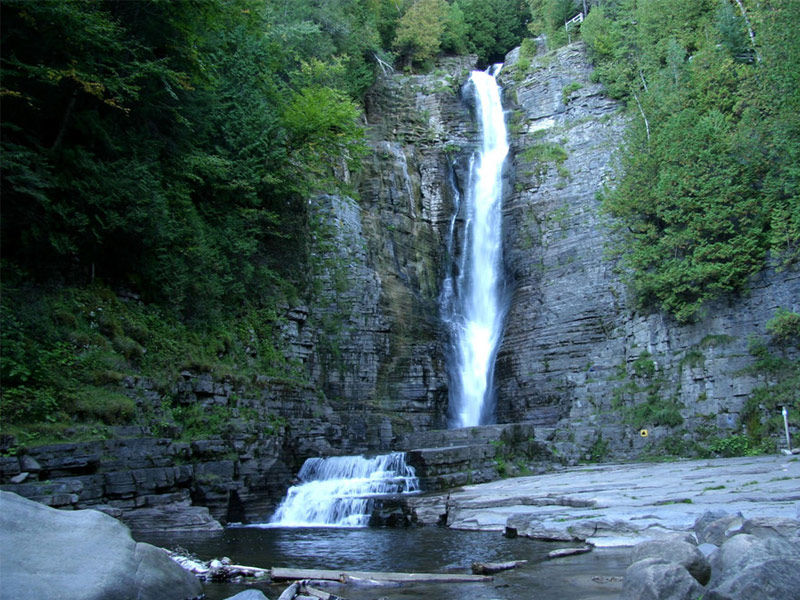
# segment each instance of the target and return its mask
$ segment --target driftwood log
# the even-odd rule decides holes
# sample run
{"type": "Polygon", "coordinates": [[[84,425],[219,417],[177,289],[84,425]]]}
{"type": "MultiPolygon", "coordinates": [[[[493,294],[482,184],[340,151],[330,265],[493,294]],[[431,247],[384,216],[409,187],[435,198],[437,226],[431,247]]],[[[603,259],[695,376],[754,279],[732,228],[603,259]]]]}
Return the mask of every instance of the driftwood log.
{"type": "Polygon", "coordinates": [[[478,575],[462,574],[428,573],[404,573],[382,572],[330,570],[279,568],[275,566],[271,571],[271,577],[273,581],[296,581],[317,579],[321,580],[336,581],[344,583],[350,578],[356,580],[370,580],[378,582],[416,583],[475,583],[493,581],[492,577],[478,575]]]}
{"type": "Polygon", "coordinates": [[[300,590],[300,582],[295,582],[285,589],[281,595],[279,596],[278,600],[293,600],[300,590]]]}
{"type": "Polygon", "coordinates": [[[593,547],[590,545],[585,545],[585,546],[570,548],[565,548],[552,551],[547,554],[549,559],[559,558],[587,553],[591,551],[593,547]]]}
{"type": "Polygon", "coordinates": [[[171,558],[185,569],[193,573],[202,581],[230,581],[242,578],[263,578],[268,577],[270,573],[268,569],[232,564],[228,558],[215,559],[208,561],[202,561],[186,552],[177,552],[164,550],[171,558]]]}
{"type": "Polygon", "coordinates": [[[527,560],[520,560],[518,561],[510,561],[499,563],[486,563],[476,562],[472,563],[472,573],[476,575],[489,575],[507,570],[510,570],[527,563],[527,560]]]}
{"type": "Polygon", "coordinates": [[[394,587],[399,587],[403,585],[403,583],[395,581],[381,581],[373,579],[367,579],[355,577],[346,574],[343,579],[342,583],[355,587],[366,588],[373,588],[377,587],[381,588],[394,587]]]}

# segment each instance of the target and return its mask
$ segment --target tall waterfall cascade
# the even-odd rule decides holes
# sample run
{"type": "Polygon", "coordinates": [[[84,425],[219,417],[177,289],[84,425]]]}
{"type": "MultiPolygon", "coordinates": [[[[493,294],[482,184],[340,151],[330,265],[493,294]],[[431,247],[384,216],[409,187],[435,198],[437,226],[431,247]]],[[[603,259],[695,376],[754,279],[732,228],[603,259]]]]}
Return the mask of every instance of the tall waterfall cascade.
{"type": "Polygon", "coordinates": [[[357,456],[347,456],[323,458],[311,458],[306,461],[298,474],[299,484],[289,488],[286,495],[268,525],[278,527],[367,527],[376,497],[419,492],[418,481],[413,468],[405,463],[405,454],[400,452],[368,458],[357,456]]]}
{"type": "Polygon", "coordinates": [[[503,187],[502,173],[509,146],[499,87],[495,77],[499,69],[499,65],[486,72],[474,71],[470,79],[481,136],[481,145],[470,159],[469,177],[463,200],[456,194],[453,219],[450,228],[448,244],[449,254],[455,258],[443,286],[441,299],[443,319],[449,330],[451,343],[448,358],[448,375],[450,388],[449,409],[449,426],[455,428],[494,423],[495,406],[493,384],[494,363],[501,338],[506,309],[503,295],[502,218],[501,207],[503,187]],[[463,235],[456,236],[456,223],[460,217],[463,221],[463,235]]]}

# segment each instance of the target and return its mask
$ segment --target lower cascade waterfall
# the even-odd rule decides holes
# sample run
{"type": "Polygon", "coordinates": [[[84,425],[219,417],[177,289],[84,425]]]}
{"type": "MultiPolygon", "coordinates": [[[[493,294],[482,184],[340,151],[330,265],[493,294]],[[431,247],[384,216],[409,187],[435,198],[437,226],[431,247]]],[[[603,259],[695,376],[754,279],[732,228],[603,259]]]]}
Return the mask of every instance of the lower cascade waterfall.
{"type": "Polygon", "coordinates": [[[298,475],[300,483],[291,487],[269,523],[270,526],[285,527],[307,527],[314,526],[337,527],[366,527],[369,521],[376,497],[387,495],[414,493],[419,491],[418,482],[414,469],[405,463],[405,453],[398,452],[369,458],[358,456],[349,456],[307,459],[298,475]]]}
{"type": "Polygon", "coordinates": [[[474,71],[470,79],[481,135],[482,147],[470,158],[469,178],[463,203],[457,193],[448,243],[450,255],[454,257],[450,272],[444,282],[441,302],[443,319],[450,332],[451,346],[448,357],[448,374],[450,390],[449,427],[468,427],[492,423],[495,418],[493,379],[494,364],[502,333],[506,310],[503,294],[502,223],[501,203],[503,190],[502,173],[509,147],[500,90],[495,77],[497,66],[486,72],[474,71]],[[460,248],[456,248],[456,222],[460,215],[463,222],[463,235],[460,231],[460,248]]]}

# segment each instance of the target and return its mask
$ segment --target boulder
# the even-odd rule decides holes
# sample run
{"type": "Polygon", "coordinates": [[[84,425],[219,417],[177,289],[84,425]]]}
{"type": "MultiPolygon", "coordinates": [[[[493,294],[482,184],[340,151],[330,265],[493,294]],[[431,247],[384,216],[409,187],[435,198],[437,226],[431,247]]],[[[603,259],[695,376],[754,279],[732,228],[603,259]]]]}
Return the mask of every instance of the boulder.
{"type": "Polygon", "coordinates": [[[121,518],[130,529],[135,533],[158,531],[214,531],[223,529],[220,523],[211,516],[208,508],[203,506],[193,506],[187,501],[148,508],[144,508],[123,512],[121,518]]]}
{"type": "Polygon", "coordinates": [[[757,598],[780,600],[789,600],[797,598],[800,591],[800,558],[788,558],[776,557],[761,560],[745,561],[738,570],[724,573],[722,579],[715,587],[711,588],[704,598],[708,600],[750,600],[757,598]]]}
{"type": "Polygon", "coordinates": [[[695,522],[694,529],[697,537],[698,543],[709,543],[720,547],[733,532],[738,532],[744,521],[741,513],[734,515],[722,515],[718,512],[713,513],[708,512],[703,515],[695,522]]]}
{"type": "Polygon", "coordinates": [[[112,517],[94,510],[66,511],[56,510],[9,492],[0,492],[0,562],[2,566],[2,584],[0,597],[17,600],[38,600],[44,598],[58,598],[62,600],[128,600],[184,600],[198,597],[203,593],[199,581],[173,561],[159,548],[133,540],[127,527],[112,517]]]}
{"type": "Polygon", "coordinates": [[[776,536],[791,540],[800,541],[800,521],[792,519],[784,518],[756,517],[744,521],[741,526],[739,532],[750,534],[763,539],[776,536]]]}
{"type": "Polygon", "coordinates": [[[646,559],[657,559],[665,563],[675,563],[682,566],[702,585],[708,584],[711,574],[711,567],[707,558],[696,546],[678,539],[650,540],[639,544],[632,551],[632,563],[646,559]]]}
{"type": "Polygon", "coordinates": [[[224,600],[268,600],[270,599],[261,592],[261,591],[253,589],[249,589],[236,594],[236,595],[227,598],[224,600]]]}
{"type": "Polygon", "coordinates": [[[23,455],[19,457],[20,468],[22,471],[26,471],[32,473],[37,473],[42,470],[41,466],[36,459],[31,456],[27,455],[23,455]]]}
{"type": "Polygon", "coordinates": [[[724,543],[711,557],[712,578],[708,586],[710,593],[708,599],[727,600],[739,600],[756,597],[782,599],[794,598],[800,586],[800,544],[788,540],[777,535],[761,538],[751,534],[737,534],[724,543]]]}
{"type": "Polygon", "coordinates": [[[706,591],[683,566],[673,563],[666,563],[658,558],[648,558],[634,563],[627,568],[625,575],[620,600],[698,600],[706,591]]]}

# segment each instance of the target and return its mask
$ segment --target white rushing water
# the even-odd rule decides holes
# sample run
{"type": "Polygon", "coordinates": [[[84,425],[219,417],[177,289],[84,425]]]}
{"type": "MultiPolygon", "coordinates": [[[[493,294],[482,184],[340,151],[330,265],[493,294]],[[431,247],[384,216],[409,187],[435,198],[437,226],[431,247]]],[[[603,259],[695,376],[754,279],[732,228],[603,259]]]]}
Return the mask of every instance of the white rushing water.
{"type": "Polygon", "coordinates": [[[473,72],[470,79],[474,94],[482,142],[480,149],[471,158],[466,200],[461,208],[461,199],[456,197],[456,209],[451,226],[450,243],[454,243],[456,218],[461,212],[464,223],[460,252],[451,247],[450,252],[458,257],[451,274],[444,283],[442,296],[443,318],[450,328],[452,347],[448,363],[450,386],[450,427],[465,427],[491,423],[494,419],[494,404],[492,379],[495,359],[501,336],[506,306],[502,298],[502,170],[509,148],[500,91],[493,72],[473,72]]]}
{"type": "Polygon", "coordinates": [[[362,527],[367,526],[376,496],[418,492],[419,488],[414,469],[405,463],[405,453],[392,453],[371,458],[359,456],[349,456],[322,458],[313,458],[306,460],[298,475],[300,483],[288,489],[287,495],[270,521],[269,526],[292,527],[324,526],[329,527],[362,527]]]}

